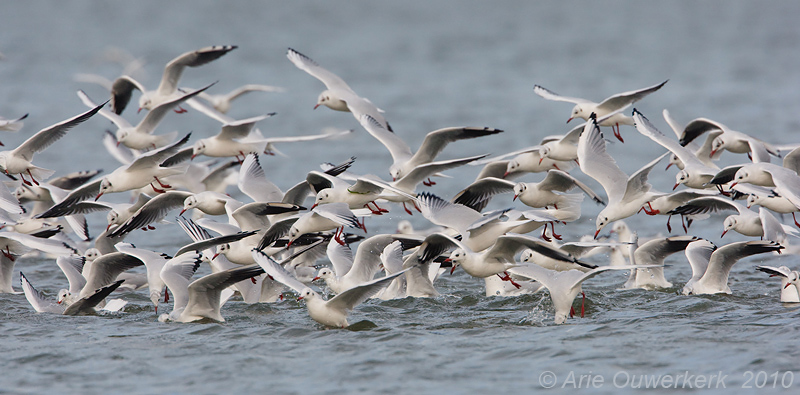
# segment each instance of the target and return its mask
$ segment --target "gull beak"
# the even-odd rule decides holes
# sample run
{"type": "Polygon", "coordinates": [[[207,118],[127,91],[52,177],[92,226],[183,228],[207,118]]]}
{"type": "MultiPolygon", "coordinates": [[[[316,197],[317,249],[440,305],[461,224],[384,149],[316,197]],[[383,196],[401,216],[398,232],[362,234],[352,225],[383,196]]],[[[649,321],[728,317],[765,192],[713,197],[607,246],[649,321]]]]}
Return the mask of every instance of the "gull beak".
{"type": "Polygon", "coordinates": [[[182,215],[188,210],[184,208],[184,209],[181,210],[179,214],[180,215],[182,215]]]}
{"type": "Polygon", "coordinates": [[[100,192],[95,198],[94,200],[97,201],[103,194],[103,192],[100,192]]]}
{"type": "Polygon", "coordinates": [[[219,256],[221,254],[218,252],[214,254],[211,260],[213,260],[219,256]]]}
{"type": "Polygon", "coordinates": [[[139,107],[137,111],[137,114],[141,112],[142,108],[143,107],[139,107]]]}
{"type": "Polygon", "coordinates": [[[316,104],[313,109],[317,109],[320,105],[321,104],[316,104]]]}
{"type": "Polygon", "coordinates": [[[539,162],[538,161],[539,165],[541,165],[542,161],[543,161],[544,157],[540,157],[539,162]]]}
{"type": "Polygon", "coordinates": [[[596,230],[596,231],[594,235],[594,239],[596,239],[597,238],[600,231],[600,229],[596,230]]]}
{"type": "Polygon", "coordinates": [[[512,200],[513,201],[515,201],[518,197],[520,195],[516,194],[515,194],[512,200]]]}
{"type": "Polygon", "coordinates": [[[297,301],[303,300],[305,298],[303,296],[299,296],[297,299],[297,301]]]}
{"type": "Polygon", "coordinates": [[[317,204],[319,203],[315,203],[311,206],[310,210],[312,210],[319,205],[317,204]]]}
{"type": "Polygon", "coordinates": [[[673,164],[674,163],[670,163],[666,166],[665,171],[669,169],[673,164]]]}
{"type": "Polygon", "coordinates": [[[509,174],[509,172],[508,171],[504,172],[504,173],[502,178],[506,178],[509,174]]]}
{"type": "Polygon", "coordinates": [[[121,142],[119,141],[117,141],[116,145],[118,148],[121,142]]]}
{"type": "Polygon", "coordinates": [[[738,184],[738,182],[734,182],[730,185],[729,189],[733,188],[734,186],[738,184]]]}
{"type": "Polygon", "coordinates": [[[721,235],[720,238],[724,237],[724,236],[727,232],[727,230],[724,230],[721,235]]]}
{"type": "Polygon", "coordinates": [[[570,117],[566,122],[567,123],[569,123],[573,118],[574,117],[570,117]]]}
{"type": "Polygon", "coordinates": [[[315,276],[312,280],[312,282],[315,281],[319,280],[320,278],[319,276],[315,276]]]}
{"type": "Polygon", "coordinates": [[[713,157],[717,151],[718,150],[712,149],[710,152],[710,153],[709,157],[713,157]]]}
{"type": "Polygon", "coordinates": [[[190,160],[193,160],[196,156],[197,155],[193,153],[190,158],[190,160]]]}
{"type": "Polygon", "coordinates": [[[112,225],[113,224],[108,224],[106,230],[106,232],[109,230],[112,225]]]}
{"type": "Polygon", "coordinates": [[[784,289],[788,288],[791,284],[792,286],[792,283],[790,282],[788,283],[784,286],[784,289]]]}
{"type": "Polygon", "coordinates": [[[680,184],[678,183],[676,183],[672,189],[675,190],[680,184]]]}

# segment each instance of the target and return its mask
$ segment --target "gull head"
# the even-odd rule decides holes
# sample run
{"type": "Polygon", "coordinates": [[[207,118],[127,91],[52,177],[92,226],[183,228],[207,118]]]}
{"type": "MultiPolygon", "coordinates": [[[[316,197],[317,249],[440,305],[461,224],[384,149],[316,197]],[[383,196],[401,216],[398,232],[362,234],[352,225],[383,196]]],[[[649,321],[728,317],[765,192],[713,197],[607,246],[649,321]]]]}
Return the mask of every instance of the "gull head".
{"type": "Polygon", "coordinates": [[[288,234],[288,239],[287,248],[300,236],[302,235],[299,229],[294,226],[292,226],[289,231],[288,234]]]}
{"type": "Polygon", "coordinates": [[[560,324],[558,325],[565,323],[567,319],[568,313],[564,311],[556,311],[554,320],[555,324],[560,324]]]}
{"type": "Polygon", "coordinates": [[[514,195],[512,201],[514,201],[515,200],[527,190],[527,186],[525,183],[521,182],[516,184],[513,188],[514,195]]]}
{"type": "Polygon", "coordinates": [[[756,205],[760,204],[761,200],[764,199],[764,198],[755,194],[749,194],[747,200],[746,207],[749,208],[754,205],[756,205]]]}
{"type": "Polygon", "coordinates": [[[513,173],[517,171],[517,170],[520,166],[520,163],[515,159],[513,159],[508,162],[506,170],[503,176],[503,178],[504,178],[513,173]]]}
{"type": "Polygon", "coordinates": [[[671,154],[670,157],[669,162],[665,170],[667,170],[673,165],[674,165],[680,169],[683,170],[685,166],[681,160],[675,154],[671,154]]]}
{"type": "Polygon", "coordinates": [[[710,155],[708,156],[712,157],[718,152],[723,149],[724,149],[725,145],[725,140],[721,134],[720,136],[718,136],[712,141],[710,155]]]}
{"type": "Polygon", "coordinates": [[[726,218],[723,223],[723,227],[724,229],[722,235],[719,237],[723,237],[729,230],[733,229],[737,226],[738,222],[738,215],[731,215],[726,218]]]}
{"type": "Polygon", "coordinates": [[[399,167],[394,164],[390,166],[389,173],[392,178],[393,182],[401,178],[405,175],[401,168],[399,167]]]}
{"type": "Polygon", "coordinates": [[[60,289],[57,295],[57,302],[58,304],[62,304],[70,294],[68,290],[64,289],[60,289]]]}
{"type": "Polygon", "coordinates": [[[142,93],[139,99],[139,108],[137,112],[140,112],[142,109],[151,110],[153,106],[152,103],[152,98],[151,98],[149,93],[147,92],[142,92],[142,93]]]}
{"type": "Polygon", "coordinates": [[[743,168],[738,169],[734,176],[733,183],[732,181],[731,187],[735,186],[736,184],[749,181],[749,171],[745,167],[741,167],[743,168]]]}
{"type": "Polygon", "coordinates": [[[107,230],[113,225],[120,225],[122,221],[120,220],[120,216],[118,212],[116,212],[118,211],[111,209],[107,215],[107,223],[108,225],[106,230],[107,230]]]}
{"type": "Polygon", "coordinates": [[[193,195],[188,197],[184,200],[183,208],[179,215],[181,215],[190,209],[196,208],[198,205],[198,201],[197,196],[193,195]]]}
{"type": "Polygon", "coordinates": [[[204,141],[203,140],[199,140],[193,145],[192,150],[192,154],[191,159],[194,159],[195,157],[204,153],[206,149],[206,145],[204,141]]]}
{"type": "Polygon", "coordinates": [[[533,250],[529,249],[525,249],[520,256],[520,261],[526,263],[532,263],[533,261],[534,254],[533,250]]]}
{"type": "Polygon", "coordinates": [[[117,146],[121,145],[119,144],[125,141],[129,135],[129,131],[126,129],[119,129],[116,134],[117,144],[117,146]]]}
{"type": "Polygon", "coordinates": [[[328,203],[332,203],[331,196],[331,188],[326,188],[321,190],[316,194],[315,201],[311,208],[312,209],[319,205],[328,203]]]}
{"type": "Polygon", "coordinates": [[[322,279],[326,281],[330,280],[334,278],[334,274],[332,270],[328,268],[323,268],[321,269],[320,269],[316,276],[312,281],[315,281],[319,279],[322,279]]]}
{"type": "Polygon", "coordinates": [[[305,288],[300,292],[300,296],[296,299],[299,301],[304,299],[309,300],[314,298],[318,296],[311,288],[305,288]]]}
{"type": "Polygon", "coordinates": [[[413,226],[410,221],[406,220],[401,220],[403,221],[398,222],[397,229],[397,233],[402,234],[413,234],[414,230],[413,226]]]}
{"type": "MultiPolygon", "coordinates": [[[[787,284],[783,287],[786,288],[790,285],[794,285],[796,286],[798,285],[798,281],[800,281],[800,272],[796,271],[791,271],[788,277],[787,278],[787,284]]],[[[788,266],[786,269],[788,270],[788,266]]]]}
{"type": "Polygon", "coordinates": [[[599,234],[599,233],[609,222],[609,218],[605,215],[602,210],[599,214],[596,220],[596,231],[594,235],[594,239],[596,239],[599,234]]]}
{"type": "Polygon", "coordinates": [[[112,191],[113,186],[111,182],[107,178],[103,178],[101,181],[99,188],[99,193],[95,198],[95,200],[99,199],[99,197],[108,192],[112,191]]]}
{"type": "Polygon", "coordinates": [[[32,200],[37,201],[41,199],[41,194],[33,189],[34,188],[29,186],[22,184],[17,188],[15,189],[14,194],[15,198],[22,203],[24,203],[23,200],[32,200]]]}
{"type": "Polygon", "coordinates": [[[346,102],[340,99],[339,97],[329,90],[325,90],[319,95],[317,103],[314,108],[315,109],[321,105],[324,105],[329,108],[335,110],[340,111],[349,112],[346,102]]]}
{"type": "Polygon", "coordinates": [[[466,259],[467,255],[465,250],[461,248],[457,248],[459,249],[454,250],[450,255],[444,262],[448,262],[452,263],[452,267],[450,273],[452,274],[458,265],[462,264],[466,259]]]}
{"type": "Polygon", "coordinates": [[[98,257],[102,255],[98,249],[96,248],[90,248],[85,251],[83,256],[85,257],[86,261],[87,262],[91,262],[98,258],[98,257]]]}
{"type": "Polygon", "coordinates": [[[162,294],[160,290],[153,290],[152,292],[151,290],[149,297],[154,306],[155,310],[155,313],[158,314],[158,310],[159,302],[162,296],[162,294]]]}
{"type": "Polygon", "coordinates": [[[583,109],[581,104],[576,104],[573,108],[570,117],[567,121],[568,124],[572,119],[579,118],[588,119],[588,115],[585,114],[585,110],[583,109]]]}
{"type": "Polygon", "coordinates": [[[674,191],[680,184],[682,184],[688,182],[690,175],[686,170],[682,170],[676,174],[676,182],[673,188],[674,191]]]}

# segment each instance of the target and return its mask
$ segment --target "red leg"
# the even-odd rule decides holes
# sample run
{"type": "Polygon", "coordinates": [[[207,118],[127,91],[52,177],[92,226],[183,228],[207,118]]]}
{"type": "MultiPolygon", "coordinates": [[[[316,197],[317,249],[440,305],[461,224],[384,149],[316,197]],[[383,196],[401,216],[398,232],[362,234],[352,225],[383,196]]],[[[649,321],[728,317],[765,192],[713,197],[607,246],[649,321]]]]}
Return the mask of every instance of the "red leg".
{"type": "Polygon", "coordinates": [[[795,217],[795,213],[794,212],[792,213],[794,222],[797,227],[800,228],[800,222],[799,224],[795,217]]]}
{"type": "Polygon", "coordinates": [[[552,241],[552,239],[547,236],[546,233],[547,228],[546,223],[545,225],[542,232],[541,238],[548,242],[552,241]]]}
{"type": "Polygon", "coordinates": [[[498,273],[497,272],[498,278],[499,276],[502,281],[507,281],[509,282],[518,289],[522,288],[521,287],[521,285],[515,282],[510,276],[507,272],[504,272],[504,276],[502,276],[498,273]]]}
{"type": "Polygon", "coordinates": [[[38,186],[39,184],[40,183],[36,181],[29,168],[27,171],[30,177],[32,182],[38,186]]]}
{"type": "Polygon", "coordinates": [[[171,185],[165,184],[158,179],[159,178],[154,176],[155,181],[163,188],[172,188],[171,185]]]}
{"type": "Polygon", "coordinates": [[[673,215],[669,215],[668,218],[666,225],[667,225],[668,232],[671,233],[671,227],[670,223],[671,217],[673,215]]]}
{"type": "Polygon", "coordinates": [[[387,213],[390,211],[386,209],[384,209],[379,207],[375,201],[370,202],[372,203],[379,212],[383,213],[387,213]]]}
{"type": "Polygon", "coordinates": [[[551,226],[553,237],[558,240],[562,240],[562,236],[556,233],[555,229],[554,224],[552,221],[550,224],[551,226]]]}
{"type": "Polygon", "coordinates": [[[165,287],[164,292],[164,303],[168,303],[169,299],[169,296],[168,289],[169,288],[165,287]]]}
{"type": "Polygon", "coordinates": [[[413,215],[412,211],[408,209],[405,202],[403,202],[403,206],[405,211],[406,212],[410,215],[413,215]]]}
{"type": "Polygon", "coordinates": [[[688,229],[685,222],[684,217],[685,216],[681,215],[681,219],[683,228],[686,234],[688,234],[688,229]]]}
{"type": "Polygon", "coordinates": [[[583,292],[581,292],[582,296],[581,311],[581,318],[585,317],[584,316],[585,308],[585,293],[583,292]]]}
{"type": "Polygon", "coordinates": [[[621,135],[619,129],[619,124],[617,123],[616,125],[612,125],[612,130],[614,134],[614,135],[620,142],[624,143],[624,140],[621,135]]]}
{"type": "Polygon", "coordinates": [[[150,184],[150,185],[156,193],[166,193],[166,190],[161,189],[155,186],[151,183],[150,184]]]}

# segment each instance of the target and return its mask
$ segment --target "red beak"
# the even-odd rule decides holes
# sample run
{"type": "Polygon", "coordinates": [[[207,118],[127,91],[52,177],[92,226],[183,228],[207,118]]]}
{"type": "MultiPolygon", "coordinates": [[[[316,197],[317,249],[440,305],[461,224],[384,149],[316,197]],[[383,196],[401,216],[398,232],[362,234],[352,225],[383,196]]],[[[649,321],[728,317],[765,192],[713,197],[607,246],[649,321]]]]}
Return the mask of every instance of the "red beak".
{"type": "Polygon", "coordinates": [[[116,145],[118,148],[121,142],[119,141],[117,141],[116,145]]]}
{"type": "Polygon", "coordinates": [[[311,207],[310,209],[312,210],[319,205],[316,203],[314,203],[311,207]]]}
{"type": "Polygon", "coordinates": [[[218,257],[220,253],[218,252],[214,254],[212,258],[213,261],[216,257],[218,257]]]}
{"type": "Polygon", "coordinates": [[[94,200],[97,201],[103,194],[103,192],[100,192],[95,198],[94,200]]]}
{"type": "Polygon", "coordinates": [[[594,239],[596,239],[600,231],[600,229],[599,229],[595,232],[594,237],[594,239]]]}
{"type": "Polygon", "coordinates": [[[112,224],[108,224],[106,230],[107,232],[109,230],[112,224]]]}
{"type": "Polygon", "coordinates": [[[319,280],[320,278],[319,276],[315,276],[312,280],[312,282],[315,281],[319,280]]]}
{"type": "Polygon", "coordinates": [[[724,236],[727,232],[727,230],[724,230],[721,235],[720,238],[724,237],[724,236]]]}
{"type": "Polygon", "coordinates": [[[673,188],[674,191],[680,184],[678,183],[676,183],[673,188]]]}
{"type": "Polygon", "coordinates": [[[567,123],[569,123],[573,118],[574,117],[570,117],[566,122],[567,123]]]}
{"type": "Polygon", "coordinates": [[[301,296],[297,298],[297,301],[303,300],[304,298],[305,297],[301,296]]]}
{"type": "Polygon", "coordinates": [[[320,104],[316,104],[313,109],[317,109],[318,108],[320,104]]]}
{"type": "Polygon", "coordinates": [[[506,173],[505,171],[502,178],[506,178],[509,174],[510,173],[506,171],[506,173]]]}
{"type": "Polygon", "coordinates": [[[730,186],[729,188],[733,188],[734,186],[738,184],[738,182],[733,182],[730,186]]]}
{"type": "Polygon", "coordinates": [[[537,163],[541,164],[544,158],[545,157],[540,157],[539,162],[537,163]]]}
{"type": "Polygon", "coordinates": [[[184,211],[188,211],[186,209],[182,209],[179,214],[180,215],[182,215],[186,212],[184,211]]]}
{"type": "Polygon", "coordinates": [[[669,169],[673,164],[674,163],[669,163],[665,169],[665,171],[669,169]]]}
{"type": "Polygon", "coordinates": [[[512,200],[513,201],[515,201],[519,195],[515,194],[512,200]]]}
{"type": "Polygon", "coordinates": [[[791,284],[792,286],[792,283],[787,283],[784,287],[784,289],[788,288],[791,284]]]}
{"type": "Polygon", "coordinates": [[[710,152],[710,153],[709,157],[713,157],[717,151],[718,150],[712,149],[710,152]]]}
{"type": "Polygon", "coordinates": [[[143,107],[139,107],[137,111],[137,114],[141,112],[142,108],[143,107]]]}
{"type": "Polygon", "coordinates": [[[190,160],[193,160],[196,156],[196,154],[192,154],[190,158],[190,160]]]}

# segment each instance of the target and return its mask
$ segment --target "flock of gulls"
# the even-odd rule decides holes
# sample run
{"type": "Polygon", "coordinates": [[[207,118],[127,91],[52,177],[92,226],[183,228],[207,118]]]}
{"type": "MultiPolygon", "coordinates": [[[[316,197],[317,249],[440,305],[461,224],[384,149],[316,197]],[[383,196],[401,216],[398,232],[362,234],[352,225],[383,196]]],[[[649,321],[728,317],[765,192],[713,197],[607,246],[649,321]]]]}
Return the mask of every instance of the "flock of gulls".
{"type": "MultiPolygon", "coordinates": [[[[584,281],[609,270],[625,270],[630,276],[619,288],[672,288],[664,273],[664,258],[682,251],[693,272],[681,290],[684,295],[731,293],[727,277],[739,259],[760,253],[794,254],[789,237],[797,237],[800,223],[782,224],[781,218],[800,209],[800,151],[768,143],[709,119],[698,118],[682,126],[664,109],[663,117],[676,136],[663,133],[631,105],[662,88],[667,81],[647,88],[616,94],[598,103],[560,95],[537,84],[532,91],[547,100],[574,104],[568,121],[580,118],[586,121],[561,135],[547,136],[538,145],[491,158],[485,155],[443,160],[436,158],[450,143],[469,144],[460,140],[487,139],[504,131],[489,127],[448,127],[428,133],[416,151],[390,124],[383,110],[352,90],[342,78],[291,48],[286,55],[296,67],[321,81],[325,86],[315,105],[353,114],[361,129],[305,136],[267,137],[255,126],[274,113],[236,120],[225,114],[250,91],[279,92],[280,88],[252,83],[227,94],[212,95],[214,82],[196,90],[178,85],[183,71],[217,60],[237,46],[214,46],[184,53],[167,63],[159,86],[152,90],[126,74],[113,81],[83,74],[80,80],[102,84],[111,96],[96,102],[81,90],[77,96],[89,110],[36,132],[16,148],[0,152],[0,168],[7,178],[0,188],[0,264],[0,293],[22,293],[37,312],[71,315],[92,314],[99,310],[123,312],[126,292],[147,292],[159,321],[189,322],[206,319],[224,321],[222,306],[233,296],[236,303],[298,303],[284,298],[291,291],[304,303],[312,320],[329,327],[348,327],[348,313],[370,298],[436,297],[440,275],[460,269],[485,283],[486,296],[510,297],[547,290],[552,300],[557,325],[574,316],[584,281]],[[301,163],[309,169],[305,180],[271,180],[261,164],[263,155],[273,155],[279,143],[319,144],[318,140],[364,131],[383,144],[392,158],[392,166],[365,174],[354,173],[358,147],[353,146],[352,158],[342,163],[301,163]],[[89,118],[100,115],[114,124],[104,137],[105,148],[121,165],[110,173],[81,169],[54,178],[54,171],[36,166],[34,158],[89,118]],[[608,153],[602,128],[610,128],[618,141],[634,129],[667,151],[628,176],[608,153]],[[12,282],[16,264],[31,254],[52,256],[65,278],[65,288],[57,292],[38,291],[24,274],[25,264],[16,265],[23,292],[15,292],[12,282]],[[187,243],[173,251],[152,251],[123,241],[132,232],[174,230],[175,225],[159,225],[167,217],[185,230],[187,243]],[[218,135],[199,139],[189,133],[157,133],[158,124],[166,117],[208,116],[221,124],[218,135]],[[444,198],[428,190],[445,171],[464,165],[483,165],[475,181],[444,198]],[[396,233],[368,235],[364,216],[379,218],[390,210],[400,215],[421,215],[431,223],[429,230],[414,230],[408,221],[399,222],[396,233]],[[638,235],[623,220],[638,213],[666,216],[669,233],[674,229],[668,218],[681,217],[674,236],[638,235]],[[564,241],[557,229],[581,218],[582,203],[587,197],[602,207],[596,215],[596,227],[580,240],[564,241]],[[693,220],[722,221],[723,234],[732,230],[752,239],[719,246],[689,232],[693,220]],[[671,192],[657,191],[648,181],[649,172],[662,160],[679,170],[671,192]],[[107,229],[97,237],[89,237],[85,214],[107,211],[107,229]],[[131,193],[130,205],[104,200],[113,193],[131,193]],[[740,158],[738,165],[720,168],[715,163],[723,155],[740,158]],[[131,100],[137,96],[141,120],[132,124],[131,100]],[[514,208],[485,210],[493,197],[514,208]],[[540,182],[512,181],[528,173],[541,173],[540,182]],[[196,278],[197,269],[209,263],[211,274],[196,278]],[[596,191],[580,180],[590,178],[604,189],[596,191]],[[243,202],[226,193],[235,185],[243,202]],[[610,237],[599,234],[608,227],[610,237]]],[[[781,279],[781,302],[800,302],[800,273],[787,267],[757,266],[758,270],[781,279]]],[[[0,118],[0,131],[20,132],[27,114],[14,119],[0,118]]]]}

